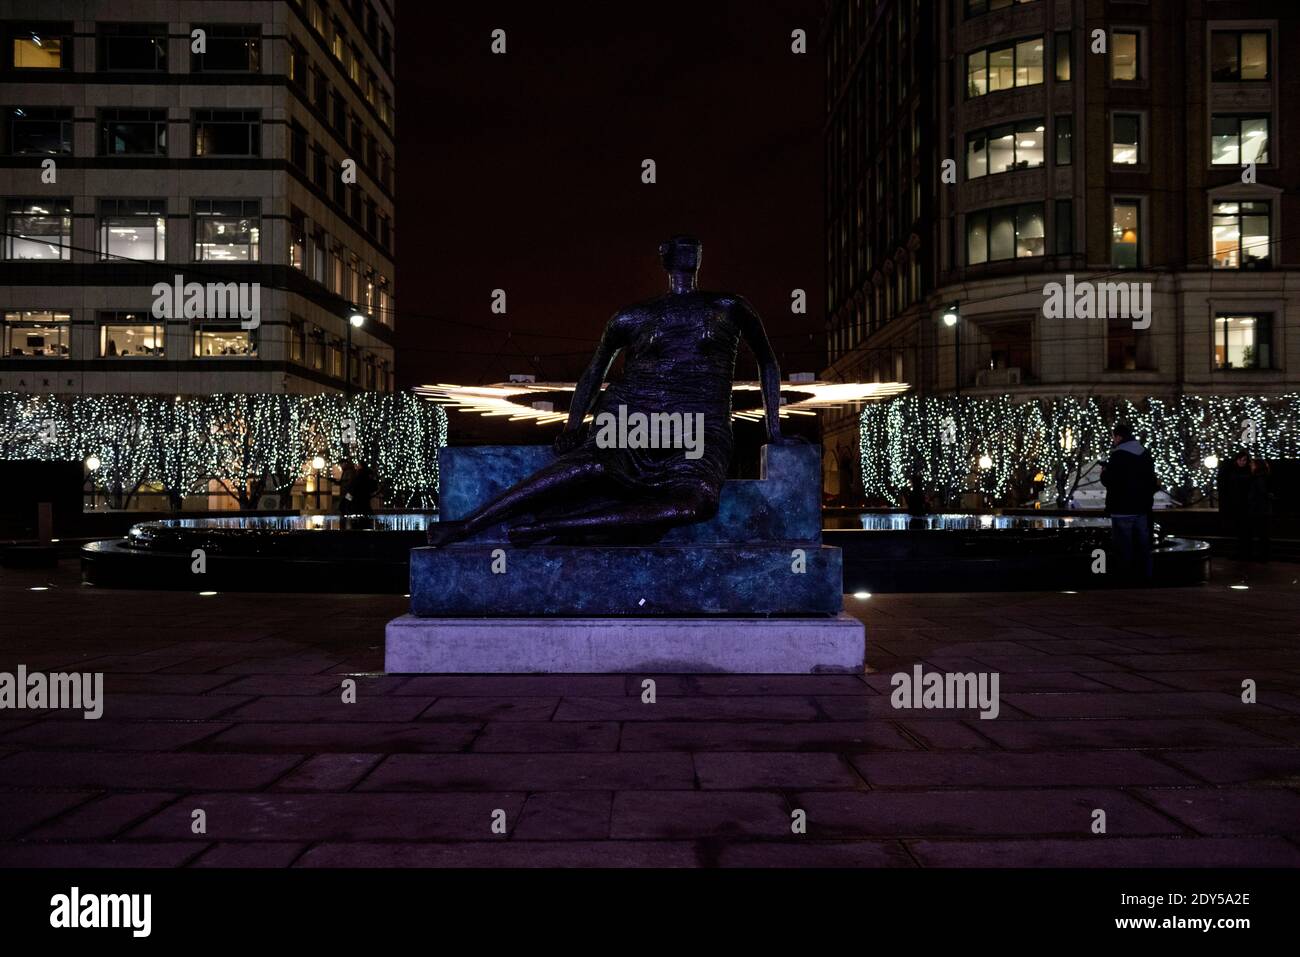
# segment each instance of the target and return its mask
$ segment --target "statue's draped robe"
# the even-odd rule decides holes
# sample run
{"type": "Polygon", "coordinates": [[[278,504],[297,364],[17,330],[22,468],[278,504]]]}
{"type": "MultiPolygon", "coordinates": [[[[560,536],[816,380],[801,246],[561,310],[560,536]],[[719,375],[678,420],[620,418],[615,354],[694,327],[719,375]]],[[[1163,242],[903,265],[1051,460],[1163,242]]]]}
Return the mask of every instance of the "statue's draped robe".
{"type": "Polygon", "coordinates": [[[732,449],[732,387],[740,330],[710,296],[695,295],[666,314],[635,325],[631,341],[626,344],[623,372],[600,396],[593,410],[594,417],[583,445],[559,458],[563,461],[600,461],[608,478],[632,494],[693,488],[716,501],[728,472],[732,449]],[[618,417],[620,405],[626,407],[627,414],[681,413],[682,418],[703,414],[702,456],[688,459],[684,448],[601,448],[597,443],[602,412],[618,417]]]}

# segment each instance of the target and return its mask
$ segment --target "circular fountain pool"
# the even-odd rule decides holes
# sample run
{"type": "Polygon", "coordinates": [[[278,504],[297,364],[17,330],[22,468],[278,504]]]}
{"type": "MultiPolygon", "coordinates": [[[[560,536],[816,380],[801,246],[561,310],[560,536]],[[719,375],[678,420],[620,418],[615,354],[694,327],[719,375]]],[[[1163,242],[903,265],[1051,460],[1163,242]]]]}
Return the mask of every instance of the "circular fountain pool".
{"type": "MultiPolygon", "coordinates": [[[[427,525],[438,520],[435,513],[383,513],[366,518],[334,515],[244,516],[164,519],[136,524],[125,538],[90,543],[82,548],[83,575],[90,584],[111,587],[243,591],[327,591],[407,593],[410,549],[425,545],[427,525]],[[194,570],[200,559],[205,570],[200,574],[194,570]]],[[[1102,587],[1114,580],[1096,572],[1098,551],[1110,551],[1109,519],[1099,516],[1028,516],[947,514],[915,517],[902,513],[866,513],[834,517],[823,533],[824,543],[842,548],[845,592],[1010,590],[1017,591],[1102,587]]],[[[1159,535],[1153,562],[1157,584],[1189,584],[1208,580],[1210,551],[1207,543],[1159,535]]]]}

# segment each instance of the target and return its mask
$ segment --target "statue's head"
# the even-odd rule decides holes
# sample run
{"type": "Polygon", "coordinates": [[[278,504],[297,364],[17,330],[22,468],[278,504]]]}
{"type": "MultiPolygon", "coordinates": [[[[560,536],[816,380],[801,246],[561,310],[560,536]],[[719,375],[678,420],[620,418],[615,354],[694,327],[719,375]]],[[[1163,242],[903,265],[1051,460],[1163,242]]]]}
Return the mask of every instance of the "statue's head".
{"type": "Polygon", "coordinates": [[[677,235],[659,245],[659,254],[665,270],[669,272],[686,272],[693,273],[698,271],[702,255],[702,245],[697,238],[687,235],[677,235]]]}

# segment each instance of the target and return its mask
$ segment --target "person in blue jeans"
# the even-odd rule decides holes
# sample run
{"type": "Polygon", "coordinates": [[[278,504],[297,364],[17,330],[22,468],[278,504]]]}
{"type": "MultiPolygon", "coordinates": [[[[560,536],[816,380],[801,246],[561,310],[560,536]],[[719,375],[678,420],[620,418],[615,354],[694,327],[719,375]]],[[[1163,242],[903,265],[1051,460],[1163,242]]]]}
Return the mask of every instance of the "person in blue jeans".
{"type": "Polygon", "coordinates": [[[1154,496],[1159,487],[1151,454],[1136,439],[1132,428],[1127,422],[1118,421],[1112,431],[1112,448],[1109,458],[1103,465],[1100,481],[1106,489],[1106,510],[1111,519],[1112,540],[1118,562],[1118,578],[1123,582],[1144,585],[1150,582],[1152,575],[1151,540],[1151,516],[1154,496]]]}

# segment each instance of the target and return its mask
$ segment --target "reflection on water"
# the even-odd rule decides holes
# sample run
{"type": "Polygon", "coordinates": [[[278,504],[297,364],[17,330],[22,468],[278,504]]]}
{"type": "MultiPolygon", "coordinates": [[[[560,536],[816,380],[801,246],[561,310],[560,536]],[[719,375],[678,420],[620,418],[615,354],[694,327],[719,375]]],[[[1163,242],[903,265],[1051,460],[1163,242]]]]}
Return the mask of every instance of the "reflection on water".
{"type": "Polygon", "coordinates": [[[1104,517],[1043,516],[944,514],[916,516],[901,513],[863,513],[859,515],[861,529],[877,531],[928,530],[1002,530],[1015,529],[1055,530],[1071,528],[1109,528],[1109,519],[1104,517]]]}
{"type": "MultiPolygon", "coordinates": [[[[156,520],[145,524],[161,528],[275,531],[314,531],[362,530],[419,532],[438,520],[437,513],[394,513],[369,516],[343,516],[332,514],[275,516],[251,515],[156,520]]],[[[932,530],[1053,530],[1073,528],[1109,528],[1109,519],[1104,517],[1042,516],[943,514],[911,516],[904,512],[888,513],[872,513],[858,514],[859,526],[850,515],[827,516],[826,528],[859,528],[874,531],[932,530]]]]}
{"type": "Polygon", "coordinates": [[[195,529],[245,529],[263,531],[312,531],[364,530],[413,532],[425,530],[429,524],[439,521],[436,513],[403,513],[399,514],[378,514],[370,516],[343,516],[337,515],[239,516],[199,518],[163,519],[149,524],[172,528],[195,529]]]}

